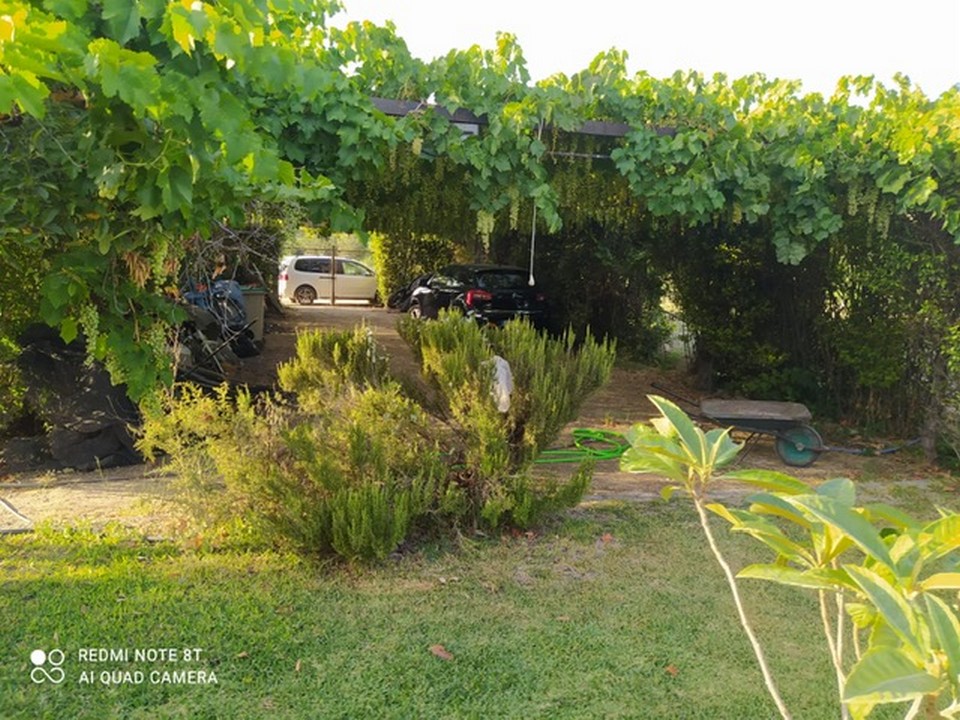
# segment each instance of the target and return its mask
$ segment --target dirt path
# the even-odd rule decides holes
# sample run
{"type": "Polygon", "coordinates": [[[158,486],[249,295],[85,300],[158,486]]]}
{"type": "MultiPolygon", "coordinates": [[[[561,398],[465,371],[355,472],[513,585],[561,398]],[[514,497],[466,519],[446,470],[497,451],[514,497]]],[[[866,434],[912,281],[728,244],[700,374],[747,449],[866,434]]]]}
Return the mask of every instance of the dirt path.
{"type": "MultiPolygon", "coordinates": [[[[0,496],[21,515],[34,522],[51,521],[57,525],[88,521],[95,526],[112,520],[134,527],[148,534],[167,535],[179,524],[178,514],[171,501],[170,478],[159,468],[140,465],[91,473],[63,472],[0,478],[0,496]]],[[[397,314],[364,306],[317,306],[308,308],[292,307],[284,318],[268,322],[262,355],[246,360],[236,380],[254,385],[272,385],[277,364],[293,357],[297,330],[319,327],[351,328],[364,320],[390,356],[394,373],[417,373],[416,361],[396,332],[397,314]]],[[[770,439],[753,443],[742,465],[784,471],[810,481],[845,476],[863,483],[922,482],[934,472],[907,453],[870,457],[833,453],[824,454],[809,468],[786,468],[780,463],[770,439]]],[[[615,367],[609,384],[588,399],[579,417],[564,430],[567,438],[574,427],[589,427],[623,431],[633,423],[647,419],[655,412],[646,395],[659,392],[651,383],[666,381],[672,387],[693,394],[682,386],[682,380],[648,368],[632,369],[615,367]]],[[[661,478],[620,472],[616,461],[607,461],[597,465],[594,482],[585,503],[613,499],[646,500],[657,498],[664,482],[661,478]]],[[[30,526],[0,503],[0,531],[21,529],[30,526]]],[[[744,493],[739,487],[719,488],[728,499],[744,493]]],[[[550,472],[564,472],[565,466],[550,466],[550,472]]]]}
{"type": "Polygon", "coordinates": [[[170,479],[161,469],[147,465],[137,465],[98,472],[66,472],[35,474],[25,474],[0,482],[0,496],[5,502],[0,505],[0,532],[17,532],[37,524],[49,522],[57,526],[89,523],[93,528],[114,522],[136,528],[148,536],[170,536],[182,522],[172,498],[170,479]]]}

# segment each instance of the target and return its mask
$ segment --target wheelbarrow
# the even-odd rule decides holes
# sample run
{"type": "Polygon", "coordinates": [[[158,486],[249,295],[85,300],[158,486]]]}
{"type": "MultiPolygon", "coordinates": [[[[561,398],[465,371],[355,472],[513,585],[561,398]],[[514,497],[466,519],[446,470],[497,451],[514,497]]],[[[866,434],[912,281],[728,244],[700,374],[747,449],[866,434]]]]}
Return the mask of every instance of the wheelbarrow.
{"type": "Polygon", "coordinates": [[[806,467],[814,463],[821,453],[828,449],[817,431],[808,424],[812,419],[812,414],[805,405],[794,402],[708,399],[701,402],[699,408],[701,417],[720,426],[727,426],[739,431],[748,433],[745,445],[759,435],[773,435],[775,450],[784,464],[795,467],[806,467]]]}
{"type": "Polygon", "coordinates": [[[748,433],[745,445],[762,435],[773,435],[776,452],[784,464],[794,467],[806,467],[812,465],[822,453],[830,451],[854,455],[881,456],[897,452],[904,448],[919,444],[920,436],[898,445],[878,449],[829,446],[825,445],[820,435],[809,423],[812,419],[812,413],[801,402],[706,399],[699,404],[660,385],[652,382],[652,387],[698,410],[690,414],[698,419],[735,430],[748,433]]]}

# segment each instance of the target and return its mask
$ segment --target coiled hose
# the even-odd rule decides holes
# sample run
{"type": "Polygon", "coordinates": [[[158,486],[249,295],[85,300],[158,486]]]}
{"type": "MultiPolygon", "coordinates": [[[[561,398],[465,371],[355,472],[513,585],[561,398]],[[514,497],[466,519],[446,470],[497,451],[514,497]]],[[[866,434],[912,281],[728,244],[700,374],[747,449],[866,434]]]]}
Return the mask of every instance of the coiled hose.
{"type": "Polygon", "coordinates": [[[622,434],[613,431],[587,428],[577,428],[573,430],[573,445],[564,448],[548,449],[542,452],[535,462],[541,464],[578,463],[589,459],[600,461],[618,459],[630,446],[626,439],[622,434]]]}

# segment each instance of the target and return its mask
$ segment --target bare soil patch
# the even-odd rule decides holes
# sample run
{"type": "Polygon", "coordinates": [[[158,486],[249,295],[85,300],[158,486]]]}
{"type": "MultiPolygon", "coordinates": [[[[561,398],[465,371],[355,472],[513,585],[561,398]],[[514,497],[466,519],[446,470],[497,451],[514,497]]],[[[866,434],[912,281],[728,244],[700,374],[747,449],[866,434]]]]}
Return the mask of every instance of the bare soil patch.
{"type": "MultiPolygon", "coordinates": [[[[150,534],[169,534],[179,523],[179,510],[172,502],[171,479],[159,466],[141,465],[86,473],[65,471],[0,477],[0,497],[33,522],[50,521],[56,524],[88,522],[96,526],[113,520],[150,534]]],[[[395,330],[399,315],[378,307],[317,305],[310,307],[290,307],[282,318],[268,318],[263,351],[259,356],[245,360],[234,379],[252,386],[272,386],[275,382],[277,365],[294,356],[297,331],[318,328],[348,329],[364,321],[389,355],[392,372],[413,378],[418,372],[417,360],[395,330]]],[[[579,417],[565,429],[563,443],[577,426],[621,431],[654,415],[654,408],[647,399],[648,394],[663,394],[653,385],[662,383],[699,402],[698,394],[685,384],[685,376],[652,368],[616,367],[608,384],[588,399],[579,417]]],[[[809,480],[846,477],[866,483],[887,483],[895,481],[923,482],[938,472],[909,452],[870,457],[838,453],[825,453],[809,468],[788,468],[780,462],[770,438],[753,442],[741,462],[743,466],[779,470],[809,480]]],[[[614,499],[647,500],[658,497],[664,482],[661,478],[620,472],[616,460],[597,464],[593,485],[585,503],[614,499]]],[[[0,504],[0,530],[30,527],[0,504]]],[[[732,497],[744,493],[740,487],[719,488],[722,494],[732,497]]],[[[566,473],[572,465],[544,466],[549,473],[566,473]]],[[[829,445],[829,432],[821,431],[829,445]]]]}

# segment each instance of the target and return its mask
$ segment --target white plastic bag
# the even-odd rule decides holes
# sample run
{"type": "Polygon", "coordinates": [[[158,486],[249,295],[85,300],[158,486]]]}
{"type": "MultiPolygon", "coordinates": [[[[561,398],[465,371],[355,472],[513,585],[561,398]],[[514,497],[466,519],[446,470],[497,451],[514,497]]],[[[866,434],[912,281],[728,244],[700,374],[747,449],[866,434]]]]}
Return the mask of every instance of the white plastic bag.
{"type": "Polygon", "coordinates": [[[514,387],[512,372],[509,363],[502,357],[495,355],[493,358],[494,382],[492,393],[494,399],[497,404],[498,411],[505,414],[509,411],[511,402],[510,397],[514,387]]]}

